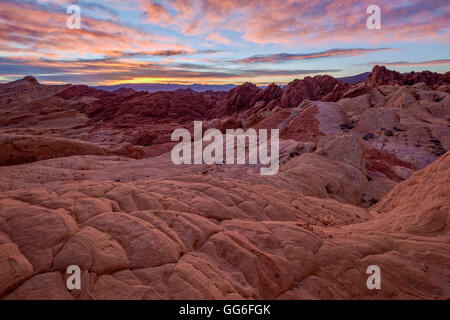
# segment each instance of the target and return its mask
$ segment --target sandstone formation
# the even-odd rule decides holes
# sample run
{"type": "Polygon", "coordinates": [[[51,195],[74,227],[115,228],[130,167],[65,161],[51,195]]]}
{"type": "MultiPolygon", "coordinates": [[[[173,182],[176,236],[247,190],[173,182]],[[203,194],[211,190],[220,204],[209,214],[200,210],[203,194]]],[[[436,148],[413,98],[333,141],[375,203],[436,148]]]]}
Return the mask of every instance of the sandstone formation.
{"type": "Polygon", "coordinates": [[[429,71],[418,72],[414,72],[402,74],[398,72],[390,70],[383,66],[378,66],[378,65],[373,68],[372,72],[368,76],[366,80],[367,85],[371,86],[388,85],[413,85],[419,83],[424,83],[428,86],[432,88],[436,89],[442,85],[450,84],[450,72],[443,74],[434,73],[429,71]]]}
{"type": "Polygon", "coordinates": [[[331,101],[337,101],[343,96],[341,95],[351,87],[348,84],[340,81],[330,76],[317,76],[313,77],[307,77],[302,80],[295,80],[288,84],[281,99],[281,105],[284,107],[296,108],[304,99],[314,100],[331,101]]]}
{"type": "Polygon", "coordinates": [[[0,86],[0,287],[0,299],[450,299],[450,130],[450,95],[448,89],[448,74],[419,73],[403,75],[376,66],[365,83],[348,84],[328,76],[319,76],[292,81],[285,89],[273,84],[263,90],[248,82],[225,93],[184,90],[150,93],[124,89],[108,92],[78,85],[45,86],[30,77],[0,86]],[[280,129],[280,168],[276,176],[260,176],[260,165],[207,164],[173,165],[170,155],[172,130],[183,127],[192,130],[193,120],[202,120],[204,129],[280,129]],[[368,290],[366,268],[376,264],[381,268],[382,290],[368,290]],[[82,269],[80,290],[67,290],[68,265],[77,265],[82,269]]]}

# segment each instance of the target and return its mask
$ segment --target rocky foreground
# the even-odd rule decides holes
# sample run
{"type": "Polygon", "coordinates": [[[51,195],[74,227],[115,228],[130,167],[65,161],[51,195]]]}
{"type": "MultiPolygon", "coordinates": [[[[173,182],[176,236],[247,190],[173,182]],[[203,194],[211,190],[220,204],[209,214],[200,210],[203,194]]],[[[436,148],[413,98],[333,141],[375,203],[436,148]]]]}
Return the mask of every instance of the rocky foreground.
{"type": "Polygon", "coordinates": [[[46,86],[29,77],[0,86],[0,298],[7,299],[450,299],[450,141],[450,74],[422,73],[401,74],[376,66],[365,82],[350,85],[328,76],[316,76],[294,81],[283,89],[273,84],[263,90],[249,83],[239,86],[228,92],[195,92],[191,90],[151,93],[124,89],[108,92],[83,86],[46,86]],[[280,172],[274,176],[262,176],[254,165],[173,165],[170,158],[172,130],[181,127],[192,129],[193,120],[203,120],[207,128],[249,128],[280,129],[280,172]],[[66,267],[77,264],[82,270],[81,290],[66,289],[66,267]],[[381,290],[368,290],[366,268],[377,264],[381,269],[381,290]]]}

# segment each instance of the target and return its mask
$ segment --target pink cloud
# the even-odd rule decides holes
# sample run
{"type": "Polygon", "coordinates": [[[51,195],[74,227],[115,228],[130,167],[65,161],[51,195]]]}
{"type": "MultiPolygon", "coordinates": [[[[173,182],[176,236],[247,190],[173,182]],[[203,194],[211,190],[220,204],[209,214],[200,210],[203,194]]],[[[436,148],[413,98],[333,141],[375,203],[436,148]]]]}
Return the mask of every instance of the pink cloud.
{"type": "Polygon", "coordinates": [[[446,65],[450,65],[450,59],[443,59],[439,60],[431,60],[427,61],[411,62],[406,61],[388,62],[381,62],[371,63],[371,65],[375,65],[394,66],[398,66],[396,67],[403,66],[429,66],[446,65]]]}
{"type": "Polygon", "coordinates": [[[230,42],[231,41],[227,38],[218,33],[212,33],[205,39],[208,40],[213,41],[217,43],[225,44],[229,44],[230,42]]]}
{"type": "Polygon", "coordinates": [[[69,15],[62,11],[46,11],[40,7],[29,4],[20,4],[3,2],[0,14],[0,50],[4,52],[20,52],[25,55],[46,58],[51,58],[69,56],[82,57],[88,55],[95,55],[114,56],[125,49],[131,52],[145,52],[150,48],[155,52],[183,51],[188,52],[194,51],[191,47],[183,45],[172,43],[173,39],[154,34],[149,34],[115,22],[94,19],[82,16],[81,22],[82,28],[79,30],[66,28],[66,21],[69,15]]]}
{"type": "Polygon", "coordinates": [[[152,1],[144,1],[142,5],[143,8],[148,18],[148,21],[155,24],[158,23],[169,24],[174,23],[174,19],[173,18],[170,14],[167,9],[160,4],[156,3],[152,1]]]}
{"type": "MultiPolygon", "coordinates": [[[[113,0],[116,9],[136,10],[144,23],[151,23],[210,41],[202,44],[215,48],[213,42],[221,44],[241,44],[242,40],[260,44],[281,44],[301,49],[313,45],[335,48],[347,43],[359,43],[341,47],[363,47],[367,44],[379,44],[375,47],[391,47],[390,43],[418,41],[422,43],[429,41],[449,43],[450,3],[446,0],[414,0],[404,1],[376,0],[382,11],[382,30],[367,30],[366,25],[366,8],[373,1],[365,0],[343,0],[339,1],[319,0],[164,0],[141,0],[132,4],[124,0],[113,0]]],[[[295,77],[290,70],[259,70],[248,70],[242,73],[236,68],[223,71],[213,68],[217,60],[204,59],[200,62],[212,63],[211,69],[203,71],[194,68],[174,67],[168,64],[183,61],[179,58],[192,53],[202,54],[202,50],[196,50],[189,45],[190,37],[165,36],[174,32],[155,33],[142,31],[141,27],[133,27],[134,21],[123,24],[116,20],[101,20],[82,15],[82,30],[69,30],[66,26],[67,17],[63,0],[50,1],[45,5],[0,1],[0,57],[22,57],[22,60],[12,61],[11,65],[53,69],[68,74],[88,74],[94,82],[101,78],[95,74],[102,72],[102,79],[109,77],[115,81],[134,77],[175,77],[179,79],[203,79],[247,77],[295,77]],[[158,57],[158,62],[144,62],[144,57],[158,57]]],[[[336,49],[308,54],[278,54],[254,56],[236,61],[246,63],[312,59],[326,57],[361,55],[375,49],[336,49]]],[[[393,65],[414,66],[447,65],[448,59],[418,62],[389,62],[393,65]]],[[[14,73],[16,69],[5,69],[5,74],[14,73]]],[[[202,43],[195,39],[195,44],[202,43]]]]}
{"type": "Polygon", "coordinates": [[[230,30],[242,33],[244,40],[261,44],[274,43],[293,45],[298,43],[311,44],[341,43],[358,42],[370,43],[425,40],[430,41],[448,41],[450,10],[450,4],[444,0],[412,0],[400,2],[385,0],[378,0],[377,4],[381,7],[382,17],[382,30],[368,30],[366,26],[367,13],[366,8],[373,2],[369,1],[351,0],[332,1],[320,0],[288,0],[284,1],[274,0],[168,0],[163,2],[165,8],[172,8],[176,14],[171,18],[176,19],[176,25],[171,26],[187,34],[194,35],[216,33],[222,30],[230,30]]]}
{"type": "Polygon", "coordinates": [[[354,48],[352,49],[333,49],[325,51],[320,52],[308,53],[302,53],[292,54],[284,53],[265,55],[261,55],[253,56],[242,59],[237,60],[234,62],[243,63],[257,63],[266,62],[272,63],[295,60],[307,60],[320,58],[333,57],[344,57],[361,55],[372,52],[394,50],[390,48],[384,48],[368,49],[354,48]]]}

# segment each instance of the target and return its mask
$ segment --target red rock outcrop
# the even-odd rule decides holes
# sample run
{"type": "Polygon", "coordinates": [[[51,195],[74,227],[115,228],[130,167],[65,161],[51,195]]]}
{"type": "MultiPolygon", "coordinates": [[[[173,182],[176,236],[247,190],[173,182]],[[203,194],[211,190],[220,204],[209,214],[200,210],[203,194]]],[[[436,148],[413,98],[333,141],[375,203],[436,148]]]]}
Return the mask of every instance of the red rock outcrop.
{"type": "Polygon", "coordinates": [[[263,91],[255,85],[250,83],[245,83],[241,85],[236,87],[228,92],[224,98],[217,102],[217,107],[210,111],[211,116],[215,118],[233,114],[245,109],[252,107],[252,101],[255,95],[263,91]]]}
{"type": "Polygon", "coordinates": [[[50,97],[70,87],[70,85],[59,85],[49,86],[40,84],[33,76],[27,76],[21,79],[0,85],[0,95],[1,105],[5,107],[10,107],[14,105],[18,105],[22,103],[28,103],[34,100],[38,99],[42,99],[50,97]]]}
{"type": "Polygon", "coordinates": [[[113,146],[109,148],[90,142],[72,139],[45,136],[17,135],[11,135],[0,135],[0,166],[9,165],[15,165],[49,159],[62,157],[66,157],[74,155],[119,155],[132,158],[144,158],[144,151],[127,143],[117,146],[113,146]]]}
{"type": "Polygon", "coordinates": [[[113,94],[106,91],[91,88],[85,85],[74,85],[69,87],[63,91],[55,95],[64,99],[69,99],[78,98],[86,96],[98,98],[101,98],[105,96],[113,96],[113,94]]]}
{"type": "Polygon", "coordinates": [[[111,121],[118,125],[128,126],[134,126],[137,124],[149,123],[163,119],[181,121],[179,122],[198,120],[206,117],[207,112],[213,107],[212,101],[208,101],[202,94],[194,92],[190,93],[180,94],[172,92],[159,92],[153,93],[138,92],[128,95],[120,95],[112,93],[106,93],[97,100],[84,106],[83,110],[88,116],[96,121],[111,121]]]}
{"type": "Polygon", "coordinates": [[[122,87],[118,89],[113,91],[113,93],[118,95],[121,96],[129,96],[137,92],[137,91],[133,90],[135,89],[130,88],[126,88],[122,87]]]}
{"type": "Polygon", "coordinates": [[[320,101],[337,101],[342,97],[343,93],[349,89],[350,85],[332,77],[327,75],[321,75],[313,77],[306,77],[301,80],[295,80],[287,85],[281,98],[281,106],[294,108],[298,106],[304,99],[320,101]]]}
{"type": "Polygon", "coordinates": [[[440,86],[446,84],[450,84],[450,72],[443,74],[427,71],[406,73],[402,74],[396,71],[389,70],[383,66],[376,65],[373,69],[370,75],[367,77],[366,82],[367,85],[376,87],[382,85],[412,85],[423,82],[430,87],[436,89],[440,86]]]}
{"type": "Polygon", "coordinates": [[[283,89],[277,85],[273,83],[272,83],[263,90],[257,93],[252,99],[250,103],[251,106],[253,106],[258,102],[263,101],[266,103],[268,103],[274,100],[280,100],[283,94],[283,89]]]}

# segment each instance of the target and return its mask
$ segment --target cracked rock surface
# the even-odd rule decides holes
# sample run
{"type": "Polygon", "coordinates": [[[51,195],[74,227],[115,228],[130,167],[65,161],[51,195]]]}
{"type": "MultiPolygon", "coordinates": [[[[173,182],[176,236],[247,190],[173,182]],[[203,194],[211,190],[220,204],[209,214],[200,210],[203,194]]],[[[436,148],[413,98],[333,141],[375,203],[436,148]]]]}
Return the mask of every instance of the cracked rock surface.
{"type": "Polygon", "coordinates": [[[196,173],[164,178],[150,178],[127,183],[88,180],[25,190],[11,190],[0,193],[0,292],[3,299],[70,299],[74,298],[115,299],[271,299],[434,298],[449,297],[450,244],[449,237],[450,152],[431,165],[395,187],[378,205],[369,209],[341,203],[333,199],[321,199],[290,191],[288,181],[283,189],[262,183],[249,183],[244,180],[196,173]],[[70,292],[65,288],[66,267],[77,264],[83,270],[82,289],[70,292]],[[367,266],[376,264],[382,269],[383,289],[377,292],[368,290],[365,284],[367,266]]]}

